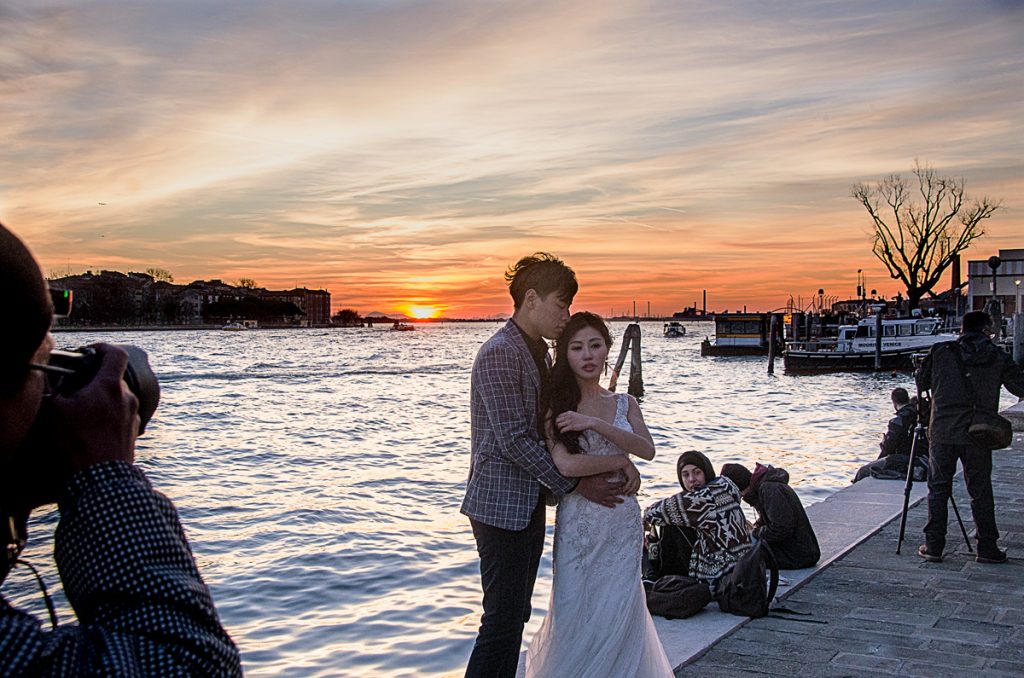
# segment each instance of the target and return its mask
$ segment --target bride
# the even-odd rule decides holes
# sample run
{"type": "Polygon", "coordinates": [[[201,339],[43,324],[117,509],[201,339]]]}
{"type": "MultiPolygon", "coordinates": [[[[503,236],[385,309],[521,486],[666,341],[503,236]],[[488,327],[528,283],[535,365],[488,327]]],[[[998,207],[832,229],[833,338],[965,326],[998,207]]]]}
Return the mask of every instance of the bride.
{"type": "MultiPolygon", "coordinates": [[[[625,678],[669,677],[674,675],[649,614],[641,581],[642,526],[640,509],[635,495],[611,509],[592,503],[574,492],[560,499],[556,515],[553,563],[553,581],[548,613],[527,651],[526,677],[615,676],[625,678]]],[[[548,448],[559,471],[565,476],[586,476],[613,471],[626,474],[628,494],[633,496],[639,487],[639,474],[627,455],[634,454],[650,461],[654,456],[654,445],[635,398],[625,394],[614,394],[598,384],[612,342],[605,322],[592,312],[574,313],[556,344],[556,360],[542,394],[548,448]]]]}

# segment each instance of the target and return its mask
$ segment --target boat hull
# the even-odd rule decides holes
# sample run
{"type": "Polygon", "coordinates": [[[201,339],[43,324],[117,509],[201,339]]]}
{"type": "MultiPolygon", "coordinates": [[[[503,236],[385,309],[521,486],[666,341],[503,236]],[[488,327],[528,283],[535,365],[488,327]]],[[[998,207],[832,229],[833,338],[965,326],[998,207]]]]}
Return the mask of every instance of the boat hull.
{"type": "MultiPolygon", "coordinates": [[[[875,354],[871,352],[807,351],[786,351],[783,355],[784,370],[790,373],[815,373],[841,371],[875,371],[875,354]]],[[[913,355],[928,351],[928,347],[893,351],[883,351],[880,355],[880,370],[912,371],[914,367],[913,355]]]]}
{"type": "Polygon", "coordinates": [[[768,346],[744,345],[722,345],[712,344],[710,341],[706,340],[701,343],[701,356],[709,356],[713,357],[718,356],[768,356],[768,346]]]}

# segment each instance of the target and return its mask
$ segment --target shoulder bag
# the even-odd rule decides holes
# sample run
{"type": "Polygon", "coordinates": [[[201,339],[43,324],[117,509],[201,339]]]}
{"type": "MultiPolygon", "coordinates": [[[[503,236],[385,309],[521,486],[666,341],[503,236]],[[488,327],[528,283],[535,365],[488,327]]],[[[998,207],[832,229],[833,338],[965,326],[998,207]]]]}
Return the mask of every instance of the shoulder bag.
{"type": "Polygon", "coordinates": [[[966,390],[971,401],[972,411],[971,421],[967,433],[974,443],[982,447],[992,450],[1002,449],[1012,445],[1012,426],[1011,422],[997,413],[977,408],[975,392],[972,385],[957,347],[950,346],[950,349],[958,366],[966,390]]]}

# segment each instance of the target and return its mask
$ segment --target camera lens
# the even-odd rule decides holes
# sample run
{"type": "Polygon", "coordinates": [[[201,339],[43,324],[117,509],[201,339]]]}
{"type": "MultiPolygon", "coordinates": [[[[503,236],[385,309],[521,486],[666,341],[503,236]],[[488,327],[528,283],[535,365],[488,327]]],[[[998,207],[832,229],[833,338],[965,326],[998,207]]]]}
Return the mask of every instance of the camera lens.
{"type": "MultiPolygon", "coordinates": [[[[128,354],[128,362],[124,375],[124,380],[130,391],[135,395],[139,402],[138,413],[140,420],[139,435],[143,434],[159,403],[160,393],[159,383],[148,361],[148,356],[144,350],[132,345],[116,345],[128,354]]],[[[99,368],[99,360],[94,349],[90,347],[80,347],[72,351],[62,350],[52,350],[50,357],[50,365],[68,370],[69,374],[51,375],[51,386],[57,392],[63,394],[73,393],[91,381],[99,368]]]]}

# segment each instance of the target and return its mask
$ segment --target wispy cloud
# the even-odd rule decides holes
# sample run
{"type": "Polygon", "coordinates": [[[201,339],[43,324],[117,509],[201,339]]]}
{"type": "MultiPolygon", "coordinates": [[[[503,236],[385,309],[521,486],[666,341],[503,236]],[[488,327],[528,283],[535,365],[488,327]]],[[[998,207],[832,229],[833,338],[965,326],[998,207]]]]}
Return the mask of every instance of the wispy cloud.
{"type": "Polygon", "coordinates": [[[1024,83],[1021,79],[1024,11],[1013,2],[847,3],[823,2],[479,2],[474,0],[365,2],[15,2],[0,8],[0,219],[25,236],[46,266],[168,268],[179,277],[255,278],[262,284],[327,286],[340,304],[372,310],[416,298],[439,300],[457,314],[488,313],[508,308],[501,277],[505,265],[527,252],[548,248],[571,261],[584,283],[579,302],[601,311],[634,297],[652,299],[660,311],[677,310],[710,288],[720,305],[773,305],[824,286],[851,294],[857,267],[886,280],[871,258],[866,220],[848,194],[851,183],[909,169],[916,158],[967,179],[969,191],[1003,197],[1008,207],[992,220],[979,257],[1024,233],[1024,215],[1011,201],[1024,190],[1024,83]]]}

